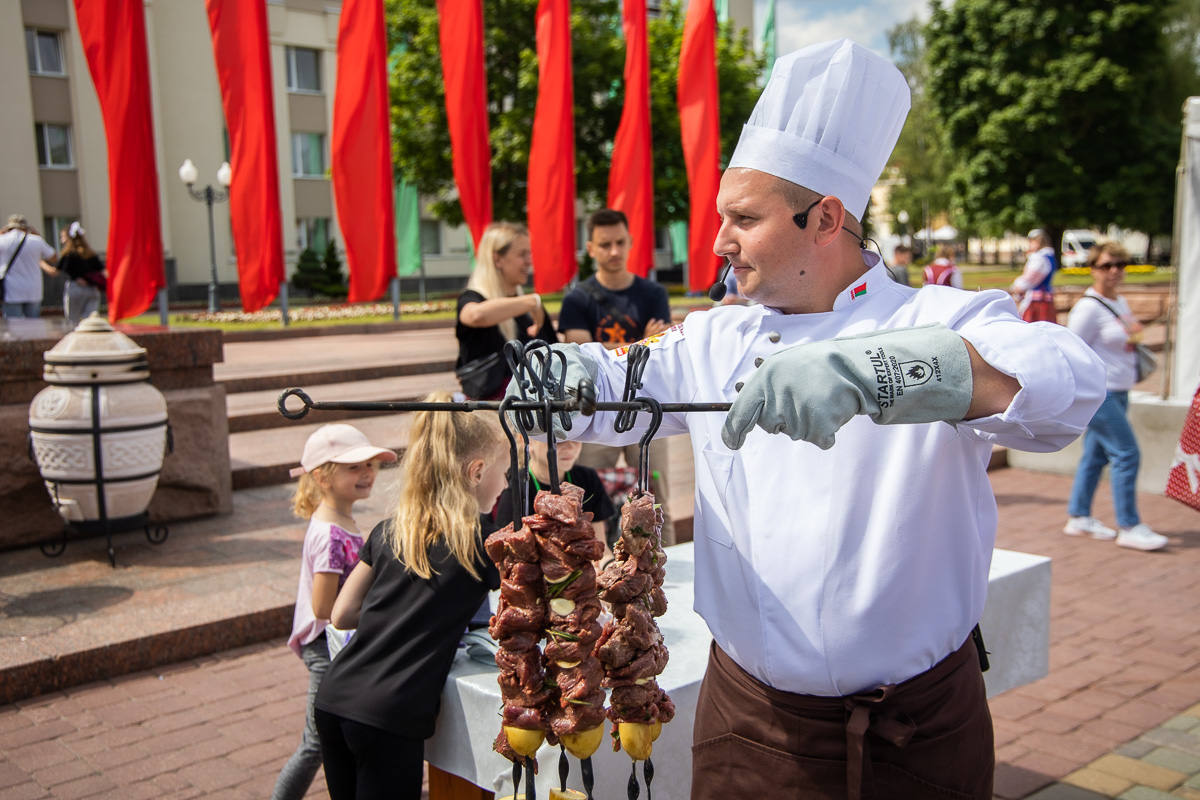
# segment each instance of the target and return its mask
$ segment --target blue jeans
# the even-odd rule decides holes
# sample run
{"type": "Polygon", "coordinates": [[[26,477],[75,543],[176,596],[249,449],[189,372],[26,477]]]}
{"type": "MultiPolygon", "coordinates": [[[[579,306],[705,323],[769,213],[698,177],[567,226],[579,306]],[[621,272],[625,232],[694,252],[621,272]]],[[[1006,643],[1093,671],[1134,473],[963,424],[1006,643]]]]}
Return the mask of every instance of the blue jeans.
{"type": "Polygon", "coordinates": [[[310,680],[307,698],[306,721],[300,744],[281,771],[271,796],[273,800],[298,800],[306,795],[321,764],[321,746],[314,718],[314,703],[321,681],[331,662],[329,657],[326,637],[323,632],[316,640],[301,647],[301,657],[309,671],[310,680]]]}
{"type": "Polygon", "coordinates": [[[1077,468],[1068,507],[1068,514],[1073,517],[1091,516],[1091,505],[1104,465],[1109,464],[1111,487],[1118,527],[1131,528],[1140,522],[1136,498],[1136,483],[1140,462],[1140,451],[1133,431],[1127,418],[1128,392],[1109,392],[1089,424],[1083,436],[1083,454],[1077,468]]]}
{"type": "Polygon", "coordinates": [[[40,317],[40,311],[41,301],[33,302],[4,302],[2,305],[2,313],[4,318],[36,318],[40,317]]]}

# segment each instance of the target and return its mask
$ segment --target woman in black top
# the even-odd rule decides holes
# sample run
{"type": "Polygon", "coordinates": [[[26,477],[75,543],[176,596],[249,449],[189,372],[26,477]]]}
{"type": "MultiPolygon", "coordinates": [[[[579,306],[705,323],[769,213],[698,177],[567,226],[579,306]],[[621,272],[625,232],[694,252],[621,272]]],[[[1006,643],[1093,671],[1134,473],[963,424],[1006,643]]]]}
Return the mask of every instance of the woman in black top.
{"type": "MultiPolygon", "coordinates": [[[[494,415],[432,411],[415,413],[410,442],[402,463],[403,486],[393,517],[375,528],[360,552],[360,560],[338,596],[330,619],[340,629],[358,628],[325,674],[314,704],[328,791],[332,800],[398,799],[421,798],[424,740],[433,735],[442,692],[463,631],[489,589],[500,588],[500,574],[484,551],[480,514],[493,506],[504,484],[507,459],[505,440],[494,415]]],[[[428,401],[449,401],[449,392],[430,394],[428,401]]]]}
{"type": "Polygon", "coordinates": [[[503,346],[508,340],[515,339],[525,342],[538,338],[552,343],[557,341],[555,330],[537,294],[524,294],[523,287],[532,273],[532,259],[528,229],[523,224],[496,222],[488,226],[481,238],[476,256],[476,265],[465,291],[458,297],[456,335],[459,342],[459,354],[456,366],[465,394],[474,399],[497,399],[501,397],[511,375],[503,358],[503,346]],[[468,374],[462,373],[464,365],[471,368],[468,374]],[[488,363],[483,360],[498,357],[488,363]]]}
{"type": "Polygon", "coordinates": [[[64,314],[68,322],[68,329],[73,330],[82,319],[99,309],[102,293],[104,266],[85,238],[85,231],[78,221],[72,223],[67,230],[60,232],[60,240],[63,245],[57,265],[57,274],[65,274],[67,279],[64,285],[64,314]]]}

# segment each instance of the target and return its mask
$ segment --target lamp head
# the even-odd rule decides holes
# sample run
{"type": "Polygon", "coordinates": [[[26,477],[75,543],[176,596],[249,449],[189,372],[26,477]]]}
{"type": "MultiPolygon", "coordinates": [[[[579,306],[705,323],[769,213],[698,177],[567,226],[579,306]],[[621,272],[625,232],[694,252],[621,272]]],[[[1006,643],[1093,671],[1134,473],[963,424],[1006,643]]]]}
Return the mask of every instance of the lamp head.
{"type": "Polygon", "coordinates": [[[186,159],[179,169],[179,177],[182,182],[189,186],[193,185],[198,178],[198,171],[196,167],[190,159],[186,159]]]}
{"type": "Polygon", "coordinates": [[[227,161],[222,163],[217,172],[217,181],[224,187],[230,187],[232,180],[232,173],[230,164],[227,161]]]}

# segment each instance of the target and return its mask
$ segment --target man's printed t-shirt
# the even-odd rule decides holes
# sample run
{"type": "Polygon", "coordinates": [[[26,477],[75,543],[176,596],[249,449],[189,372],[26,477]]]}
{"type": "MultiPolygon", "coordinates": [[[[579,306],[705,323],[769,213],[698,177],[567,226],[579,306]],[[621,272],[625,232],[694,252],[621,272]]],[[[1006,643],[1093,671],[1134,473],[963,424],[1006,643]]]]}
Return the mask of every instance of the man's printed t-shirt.
{"type": "Polygon", "coordinates": [[[623,343],[637,342],[644,337],[645,325],[650,319],[671,320],[667,291],[657,283],[635,276],[632,285],[622,290],[605,289],[594,276],[565,295],[561,309],[558,326],[560,331],[586,330],[596,342],[623,343]],[[598,292],[606,298],[608,308],[596,302],[591,293],[598,292]]]}

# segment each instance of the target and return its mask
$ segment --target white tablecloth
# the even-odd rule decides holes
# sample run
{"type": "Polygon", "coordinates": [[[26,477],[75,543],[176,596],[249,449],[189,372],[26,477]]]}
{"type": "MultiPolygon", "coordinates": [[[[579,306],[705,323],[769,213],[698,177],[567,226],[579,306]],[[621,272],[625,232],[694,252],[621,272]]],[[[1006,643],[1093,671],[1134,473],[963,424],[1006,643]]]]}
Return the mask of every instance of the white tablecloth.
{"type": "MultiPolygon", "coordinates": [[[[690,750],[695,709],[712,639],[703,620],[692,610],[694,573],[693,547],[690,543],[669,548],[664,587],[670,608],[658,621],[671,657],[658,681],[676,704],[677,714],[654,745],[652,758],[655,769],[652,793],[657,800],[685,799],[690,794],[690,750]]],[[[997,549],[993,557],[987,606],[981,625],[991,657],[991,670],[985,675],[990,696],[1044,676],[1048,672],[1050,563],[1048,558],[997,549]]],[[[435,766],[503,796],[513,793],[511,782],[512,764],[492,751],[492,742],[499,731],[501,701],[495,667],[472,661],[460,652],[445,686],[436,735],[426,743],[426,759],[435,766]]],[[[593,758],[596,800],[625,797],[631,762],[624,752],[613,753],[607,739],[607,723],[605,741],[593,758]]],[[[558,749],[544,745],[537,755],[541,771],[537,781],[538,797],[548,797],[550,787],[558,785],[558,749]]],[[[571,769],[568,787],[582,790],[578,760],[568,756],[571,769]]]]}

